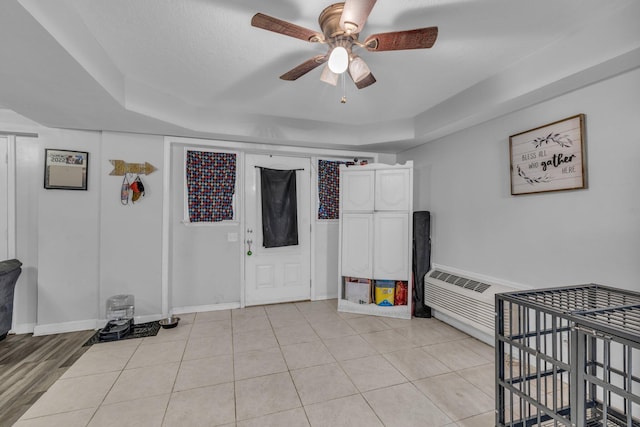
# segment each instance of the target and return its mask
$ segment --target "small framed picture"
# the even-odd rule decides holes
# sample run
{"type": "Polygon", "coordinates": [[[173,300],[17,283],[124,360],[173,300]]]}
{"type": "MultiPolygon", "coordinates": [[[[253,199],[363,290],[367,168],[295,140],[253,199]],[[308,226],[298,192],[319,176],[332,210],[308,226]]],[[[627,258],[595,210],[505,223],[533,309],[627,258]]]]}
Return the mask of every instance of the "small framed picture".
{"type": "Polygon", "coordinates": [[[82,190],[87,190],[88,152],[51,149],[45,149],[44,189],[51,189],[82,190]]]}
{"type": "Polygon", "coordinates": [[[587,187],[586,172],[586,154],[584,136],[585,118],[584,113],[510,136],[511,184],[511,194],[516,195],[567,190],[582,189],[587,187]]]}

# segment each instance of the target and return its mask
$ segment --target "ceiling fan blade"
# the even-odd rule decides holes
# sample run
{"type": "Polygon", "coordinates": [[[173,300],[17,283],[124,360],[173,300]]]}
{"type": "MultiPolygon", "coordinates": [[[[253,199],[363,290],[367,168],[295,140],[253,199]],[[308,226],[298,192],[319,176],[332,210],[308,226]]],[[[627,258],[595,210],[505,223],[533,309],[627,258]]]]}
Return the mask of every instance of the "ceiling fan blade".
{"type": "Polygon", "coordinates": [[[267,30],[292,37],[311,42],[318,42],[324,39],[322,35],[316,31],[299,26],[292,23],[260,13],[256,13],[251,20],[251,25],[255,27],[267,30]]]}
{"type": "Polygon", "coordinates": [[[340,27],[345,31],[356,34],[361,32],[370,13],[377,0],[345,0],[342,14],[340,20],[340,27]]]}
{"type": "Polygon", "coordinates": [[[395,50],[418,49],[431,48],[434,44],[437,38],[438,32],[438,27],[429,27],[425,28],[412,30],[374,34],[369,36],[364,42],[366,49],[370,51],[388,51],[395,50]]]}
{"type": "Polygon", "coordinates": [[[297,79],[326,62],[328,59],[328,55],[319,55],[308,60],[292,69],[280,76],[280,79],[292,81],[297,79]]]}

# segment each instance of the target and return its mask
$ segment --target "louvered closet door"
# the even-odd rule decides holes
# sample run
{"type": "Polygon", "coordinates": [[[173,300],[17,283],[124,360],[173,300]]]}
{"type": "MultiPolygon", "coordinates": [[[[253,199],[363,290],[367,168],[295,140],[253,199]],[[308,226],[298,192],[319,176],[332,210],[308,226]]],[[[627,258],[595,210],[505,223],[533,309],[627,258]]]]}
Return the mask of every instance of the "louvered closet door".
{"type": "Polygon", "coordinates": [[[409,261],[409,213],[384,213],[376,212],[374,215],[374,247],[373,278],[383,280],[409,280],[409,267],[411,264],[409,261]]]}

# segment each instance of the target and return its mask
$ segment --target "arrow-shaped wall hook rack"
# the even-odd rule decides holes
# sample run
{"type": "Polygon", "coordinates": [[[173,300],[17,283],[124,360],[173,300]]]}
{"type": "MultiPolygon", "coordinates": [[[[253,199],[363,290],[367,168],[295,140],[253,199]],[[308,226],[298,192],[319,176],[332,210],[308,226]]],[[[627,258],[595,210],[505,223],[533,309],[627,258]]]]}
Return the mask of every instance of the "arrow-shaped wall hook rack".
{"type": "Polygon", "coordinates": [[[139,174],[143,174],[148,175],[158,169],[148,162],[142,163],[128,163],[122,160],[109,160],[114,167],[114,169],[110,173],[110,175],[121,176],[125,175],[125,173],[139,174]]]}

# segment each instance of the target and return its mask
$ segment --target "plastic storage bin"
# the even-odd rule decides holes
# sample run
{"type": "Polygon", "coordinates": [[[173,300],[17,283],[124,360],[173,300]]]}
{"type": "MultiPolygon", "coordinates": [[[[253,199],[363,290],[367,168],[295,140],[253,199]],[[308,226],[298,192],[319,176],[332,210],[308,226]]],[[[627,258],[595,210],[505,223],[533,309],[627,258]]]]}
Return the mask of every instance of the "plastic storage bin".
{"type": "Polygon", "coordinates": [[[108,298],[106,304],[106,317],[108,321],[115,320],[133,320],[134,316],[134,309],[135,301],[133,295],[118,295],[108,298]]]}

